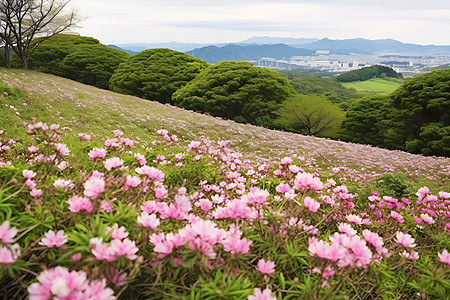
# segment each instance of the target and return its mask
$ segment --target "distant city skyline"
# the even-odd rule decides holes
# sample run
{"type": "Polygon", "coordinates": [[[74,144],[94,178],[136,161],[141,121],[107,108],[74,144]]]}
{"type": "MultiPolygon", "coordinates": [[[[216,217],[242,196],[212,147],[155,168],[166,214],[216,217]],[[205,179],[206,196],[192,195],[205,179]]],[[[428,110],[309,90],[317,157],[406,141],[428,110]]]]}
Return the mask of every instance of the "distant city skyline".
{"type": "Polygon", "coordinates": [[[116,0],[72,0],[70,5],[77,10],[83,20],[75,31],[83,35],[93,37],[106,44],[178,42],[191,43],[216,43],[237,42],[256,36],[345,39],[354,38],[379,39],[394,39],[406,43],[426,45],[450,45],[450,0],[430,0],[425,2],[416,0],[342,0],[338,1],[328,0],[281,0],[277,1],[265,0],[227,0],[190,0],[130,0],[126,1],[116,0]]]}

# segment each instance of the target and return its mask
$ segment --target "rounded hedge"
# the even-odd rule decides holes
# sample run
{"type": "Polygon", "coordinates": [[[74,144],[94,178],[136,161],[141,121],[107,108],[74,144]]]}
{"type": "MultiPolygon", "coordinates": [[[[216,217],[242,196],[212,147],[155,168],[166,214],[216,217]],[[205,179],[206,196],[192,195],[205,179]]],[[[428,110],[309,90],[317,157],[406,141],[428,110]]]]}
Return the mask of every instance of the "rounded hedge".
{"type": "Polygon", "coordinates": [[[206,62],[181,52],[174,51],[169,49],[149,49],[134,55],[121,64],[110,79],[110,88],[114,91],[164,103],[172,103],[172,94],[177,90],[193,79],[200,71],[208,66],[206,62]]]}
{"type": "Polygon", "coordinates": [[[276,117],[275,111],[280,108],[282,102],[290,96],[294,95],[295,91],[286,78],[277,72],[269,69],[256,67],[247,62],[224,61],[211,66],[204,70],[193,80],[174,94],[172,98],[175,105],[188,109],[234,120],[238,122],[246,122],[258,125],[271,126],[272,122],[276,117]]]}

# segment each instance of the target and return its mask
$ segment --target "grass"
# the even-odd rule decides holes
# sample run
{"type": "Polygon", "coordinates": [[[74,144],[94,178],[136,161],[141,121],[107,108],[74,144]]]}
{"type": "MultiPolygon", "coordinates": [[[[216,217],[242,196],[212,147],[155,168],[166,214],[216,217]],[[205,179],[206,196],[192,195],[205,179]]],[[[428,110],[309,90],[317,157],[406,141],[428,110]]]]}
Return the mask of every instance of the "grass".
{"type": "Polygon", "coordinates": [[[183,141],[198,140],[202,135],[214,140],[229,140],[230,146],[253,160],[276,160],[288,156],[303,156],[307,160],[314,160],[325,173],[338,166],[355,184],[362,185],[369,183],[372,179],[389,172],[403,172],[414,182],[448,190],[450,186],[450,158],[426,157],[398,151],[391,151],[370,146],[340,142],[327,139],[271,130],[250,125],[238,124],[231,121],[200,114],[175,107],[141,99],[132,96],[122,95],[51,75],[32,71],[0,69],[0,78],[4,84],[21,88],[27,91],[28,95],[24,97],[0,97],[0,130],[4,130],[12,136],[16,136],[15,132],[23,135],[22,122],[31,122],[32,118],[49,124],[58,123],[63,127],[69,127],[65,141],[75,155],[83,151],[72,148],[79,144],[77,134],[83,132],[99,139],[113,136],[112,130],[121,128],[129,137],[136,136],[151,141],[156,135],[157,129],[167,129],[171,134],[175,134],[183,141]]]}
{"type": "Polygon", "coordinates": [[[359,92],[368,93],[383,94],[387,94],[392,92],[396,89],[401,85],[401,80],[388,80],[380,78],[373,78],[365,81],[362,81],[342,83],[346,88],[352,89],[352,88],[359,92]]]}

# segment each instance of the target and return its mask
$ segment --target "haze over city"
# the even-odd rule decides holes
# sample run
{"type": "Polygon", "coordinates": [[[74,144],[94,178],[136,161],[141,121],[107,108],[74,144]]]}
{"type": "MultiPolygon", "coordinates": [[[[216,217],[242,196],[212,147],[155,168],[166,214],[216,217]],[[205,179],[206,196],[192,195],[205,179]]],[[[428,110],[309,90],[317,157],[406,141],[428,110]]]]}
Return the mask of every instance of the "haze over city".
{"type": "Polygon", "coordinates": [[[406,43],[444,45],[450,45],[450,37],[447,33],[450,29],[450,2],[445,0],[414,1],[402,0],[395,1],[385,0],[371,1],[349,0],[335,1],[329,0],[315,1],[309,0],[305,1],[285,0],[277,1],[263,0],[237,1],[195,0],[191,1],[177,0],[131,0],[127,1],[113,0],[73,0],[70,5],[75,7],[83,20],[76,31],[82,35],[95,37],[105,44],[116,43],[150,43],[171,41],[205,43],[238,42],[254,36],[268,36],[341,39],[355,38],[380,39],[392,38],[406,43]]]}

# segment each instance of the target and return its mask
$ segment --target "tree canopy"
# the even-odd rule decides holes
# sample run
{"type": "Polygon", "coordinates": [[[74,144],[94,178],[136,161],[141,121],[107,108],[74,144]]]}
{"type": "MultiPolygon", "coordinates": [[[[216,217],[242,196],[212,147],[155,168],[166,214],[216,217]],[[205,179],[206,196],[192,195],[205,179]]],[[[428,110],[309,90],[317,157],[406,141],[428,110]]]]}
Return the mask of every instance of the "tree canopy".
{"type": "Polygon", "coordinates": [[[342,109],[332,103],[324,96],[311,95],[298,95],[285,101],[278,112],[278,118],[275,123],[287,130],[308,135],[314,135],[325,136],[339,129],[345,115],[342,109]]]}
{"type": "Polygon", "coordinates": [[[450,69],[436,71],[412,78],[407,81],[391,95],[393,111],[391,117],[395,125],[390,132],[392,137],[391,144],[401,144],[403,148],[412,153],[421,153],[427,155],[437,155],[450,156],[450,69]]]}
{"type": "Polygon", "coordinates": [[[379,65],[373,65],[373,66],[361,68],[361,69],[349,71],[336,76],[336,80],[339,82],[343,82],[362,81],[378,77],[383,77],[402,78],[402,74],[397,72],[391,68],[379,65]]]}
{"type": "Polygon", "coordinates": [[[292,71],[281,71],[279,72],[287,76],[291,83],[294,88],[298,93],[306,95],[323,95],[327,97],[327,99],[334,103],[340,103],[353,98],[359,98],[360,96],[358,93],[347,88],[333,78],[323,78],[317,75],[313,75],[306,73],[290,70],[292,71]]]}
{"type": "Polygon", "coordinates": [[[181,52],[168,49],[149,49],[132,56],[122,63],[114,73],[110,80],[110,88],[114,91],[164,103],[172,103],[172,94],[191,80],[195,78],[200,71],[208,66],[206,62],[181,52]]]}
{"type": "Polygon", "coordinates": [[[212,115],[234,120],[238,122],[246,122],[259,125],[270,126],[273,120],[276,116],[276,111],[281,107],[281,103],[289,97],[295,94],[295,91],[286,78],[277,72],[269,69],[254,67],[251,63],[245,62],[224,61],[211,66],[204,70],[193,80],[174,94],[173,99],[175,105],[200,112],[213,114],[212,115]]]}
{"type": "MultiPolygon", "coordinates": [[[[64,77],[105,89],[109,89],[109,80],[116,68],[129,56],[126,52],[100,44],[99,41],[93,38],[66,34],[60,34],[52,37],[42,42],[29,58],[29,64],[30,68],[40,71],[64,77]]],[[[19,63],[18,58],[14,56],[13,61],[13,65],[19,63]]]]}
{"type": "MultiPolygon", "coordinates": [[[[99,44],[99,40],[89,37],[80,36],[72,34],[58,34],[44,41],[36,40],[41,44],[29,57],[29,68],[42,72],[49,73],[59,76],[63,76],[63,71],[60,65],[63,59],[72,52],[78,45],[91,44],[99,44]]],[[[20,61],[18,61],[18,57],[13,57],[13,65],[17,66],[20,61]]]]}
{"type": "Polygon", "coordinates": [[[344,139],[351,142],[374,145],[375,146],[384,146],[385,142],[386,127],[385,123],[390,109],[389,97],[378,95],[376,96],[368,96],[350,101],[350,103],[346,103],[347,109],[346,117],[342,124],[344,139]]]}
{"type": "Polygon", "coordinates": [[[119,68],[119,64],[129,57],[129,53],[100,44],[86,44],[74,47],[73,51],[62,60],[60,64],[63,74],[63,76],[83,83],[93,85],[101,88],[108,89],[109,87],[109,81],[115,69],[119,68]]]}
{"type": "Polygon", "coordinates": [[[392,149],[405,150],[412,153],[428,155],[450,156],[450,69],[436,71],[418,76],[408,80],[394,92],[387,96],[366,97],[352,102],[347,108],[347,118],[343,124],[343,138],[352,142],[365,143],[392,149]]]}

